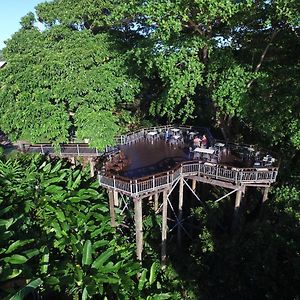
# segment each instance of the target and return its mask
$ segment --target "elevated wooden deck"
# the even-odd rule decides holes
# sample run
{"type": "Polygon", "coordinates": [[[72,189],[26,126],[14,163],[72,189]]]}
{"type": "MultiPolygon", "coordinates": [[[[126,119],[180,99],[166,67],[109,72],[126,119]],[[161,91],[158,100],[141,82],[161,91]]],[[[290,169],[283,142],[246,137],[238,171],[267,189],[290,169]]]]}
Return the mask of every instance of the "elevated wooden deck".
{"type": "Polygon", "coordinates": [[[115,162],[110,159],[110,169],[106,168],[102,169],[99,176],[99,183],[104,187],[132,197],[139,197],[167,189],[171,189],[177,182],[181,178],[189,178],[208,183],[221,186],[228,188],[235,189],[242,185],[255,186],[270,186],[276,179],[278,168],[273,165],[254,167],[255,162],[254,153],[255,149],[248,145],[227,144],[222,150],[216,146],[216,141],[206,128],[183,127],[179,126],[174,128],[179,130],[182,137],[181,142],[172,144],[166,142],[164,138],[165,130],[171,130],[175,127],[157,128],[152,128],[131,134],[128,139],[123,139],[123,143],[119,147],[126,159],[128,163],[118,168],[118,156],[115,162]],[[216,150],[216,154],[208,158],[194,159],[194,154],[191,150],[192,143],[188,133],[192,131],[197,132],[197,135],[207,134],[208,140],[208,146],[216,150]],[[157,137],[154,139],[149,138],[148,133],[157,131],[157,137]]]}
{"type": "Polygon", "coordinates": [[[109,171],[106,164],[99,172],[99,183],[104,187],[133,197],[144,195],[167,188],[172,188],[179,178],[195,178],[199,181],[236,189],[240,185],[268,186],[276,181],[278,169],[275,165],[254,167],[254,154],[246,149],[255,150],[250,146],[244,145],[226,144],[222,151],[217,150],[216,141],[207,128],[197,128],[190,126],[178,126],[168,125],[141,129],[134,132],[116,137],[117,147],[108,147],[103,151],[99,151],[95,148],[91,148],[86,144],[81,143],[75,144],[62,144],[59,149],[55,149],[51,144],[41,144],[28,146],[27,151],[64,157],[79,156],[93,158],[104,156],[114,169],[109,171]],[[191,147],[192,140],[189,135],[192,131],[199,136],[206,135],[208,139],[208,146],[216,150],[217,155],[207,158],[195,159],[191,147]],[[172,131],[180,133],[180,142],[172,143],[166,143],[164,135],[166,131],[172,131]],[[114,158],[118,157],[120,150],[126,159],[127,163],[119,166],[113,164],[114,158]],[[156,133],[154,139],[150,133],[156,133]]]}

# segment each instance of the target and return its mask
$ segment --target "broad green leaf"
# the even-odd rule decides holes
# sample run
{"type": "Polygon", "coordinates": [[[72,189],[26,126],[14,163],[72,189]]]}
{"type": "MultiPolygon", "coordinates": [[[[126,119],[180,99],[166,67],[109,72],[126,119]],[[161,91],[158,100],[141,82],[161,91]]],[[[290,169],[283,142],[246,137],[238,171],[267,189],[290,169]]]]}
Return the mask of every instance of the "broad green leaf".
{"type": "Polygon", "coordinates": [[[147,269],[144,269],[142,272],[141,276],[139,280],[138,288],[141,292],[143,290],[144,286],[147,281],[146,274],[147,276],[147,269]]]}
{"type": "Polygon", "coordinates": [[[56,211],[55,212],[59,221],[62,222],[64,222],[66,220],[65,217],[64,213],[60,208],[56,208],[56,211]]]}
{"type": "Polygon", "coordinates": [[[158,294],[153,296],[151,299],[154,300],[162,300],[169,299],[171,298],[171,294],[169,293],[161,293],[163,294],[158,294]]]}
{"type": "Polygon", "coordinates": [[[93,262],[92,267],[96,269],[99,269],[113,254],[113,250],[111,249],[109,249],[104,252],[93,262]]]}
{"type": "Polygon", "coordinates": [[[5,219],[0,219],[0,227],[3,226],[5,226],[6,230],[7,229],[15,222],[13,218],[9,218],[11,219],[3,220],[5,219]]]}
{"type": "Polygon", "coordinates": [[[90,265],[92,262],[92,244],[90,240],[86,240],[83,248],[82,263],[84,265],[90,265]]]}
{"type": "Polygon", "coordinates": [[[6,263],[15,264],[22,264],[24,263],[29,259],[25,257],[25,256],[17,254],[15,254],[9,257],[5,257],[4,260],[6,263]]]}
{"type": "Polygon", "coordinates": [[[47,173],[51,170],[51,163],[46,164],[43,168],[43,170],[46,174],[47,173]]]}
{"type": "Polygon", "coordinates": [[[41,279],[39,278],[32,281],[19,291],[13,296],[8,300],[23,300],[25,297],[26,296],[31,293],[36,289],[43,283],[41,279]]]}
{"type": "Polygon", "coordinates": [[[54,194],[59,192],[63,190],[63,187],[54,185],[48,185],[50,186],[46,187],[45,191],[48,193],[54,194]]]}
{"type": "Polygon", "coordinates": [[[59,160],[53,168],[52,167],[51,173],[55,173],[56,172],[61,168],[62,164],[61,160],[60,162],[59,160]]]}
{"type": "Polygon", "coordinates": [[[28,239],[30,240],[25,240],[21,241],[19,240],[12,243],[8,248],[5,253],[8,254],[21,247],[25,245],[34,241],[34,239],[28,239]]]}
{"type": "Polygon", "coordinates": [[[11,210],[13,206],[12,205],[8,205],[10,206],[4,207],[4,208],[0,210],[0,216],[4,215],[5,214],[11,210]]]}
{"type": "Polygon", "coordinates": [[[158,263],[156,262],[154,262],[151,266],[150,270],[149,283],[151,285],[155,282],[158,272],[160,269],[160,267],[158,263]]]}
{"type": "Polygon", "coordinates": [[[46,277],[45,281],[48,285],[53,286],[57,285],[61,282],[60,281],[57,277],[53,276],[51,276],[47,278],[46,277]]]}
{"type": "Polygon", "coordinates": [[[43,254],[41,261],[40,270],[42,274],[48,273],[47,272],[49,265],[49,250],[47,246],[44,246],[41,251],[43,254]]]}
{"type": "Polygon", "coordinates": [[[39,255],[40,251],[37,249],[28,249],[30,250],[26,250],[21,253],[23,254],[29,259],[35,256],[39,255]]]}
{"type": "Polygon", "coordinates": [[[86,300],[91,298],[88,293],[88,291],[86,287],[85,287],[82,294],[82,300],[86,300]]]}
{"type": "Polygon", "coordinates": [[[20,269],[14,269],[8,268],[4,268],[0,274],[0,282],[3,281],[3,282],[17,277],[18,276],[22,273],[22,270],[20,269]]]}

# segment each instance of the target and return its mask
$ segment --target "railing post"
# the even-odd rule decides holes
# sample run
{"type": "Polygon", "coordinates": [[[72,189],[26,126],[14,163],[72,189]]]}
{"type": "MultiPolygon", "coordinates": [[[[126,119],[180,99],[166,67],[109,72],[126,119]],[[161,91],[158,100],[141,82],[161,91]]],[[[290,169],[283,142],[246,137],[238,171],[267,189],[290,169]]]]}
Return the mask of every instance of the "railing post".
{"type": "Polygon", "coordinates": [[[44,151],[42,143],[41,145],[41,151],[44,156],[44,151]]]}
{"type": "Polygon", "coordinates": [[[135,193],[138,193],[138,184],[136,179],[135,181],[135,185],[136,189],[135,193]]]}
{"type": "Polygon", "coordinates": [[[153,174],[152,178],[153,180],[152,181],[153,185],[153,189],[155,189],[155,176],[153,174]]]}
{"type": "Polygon", "coordinates": [[[167,184],[169,184],[169,170],[167,173],[167,184]]]}
{"type": "Polygon", "coordinates": [[[80,156],[79,145],[77,144],[76,143],[77,151],[78,156],[80,156]]]}
{"type": "Polygon", "coordinates": [[[234,170],[235,174],[235,184],[237,184],[238,178],[238,171],[236,170],[234,170]]]}
{"type": "Polygon", "coordinates": [[[198,161],[198,176],[200,176],[200,165],[201,165],[200,161],[198,161]]]}
{"type": "Polygon", "coordinates": [[[116,185],[115,176],[113,176],[113,187],[116,188],[116,185]]]}
{"type": "Polygon", "coordinates": [[[132,191],[132,180],[130,180],[130,190],[131,196],[133,192],[132,191]]]}

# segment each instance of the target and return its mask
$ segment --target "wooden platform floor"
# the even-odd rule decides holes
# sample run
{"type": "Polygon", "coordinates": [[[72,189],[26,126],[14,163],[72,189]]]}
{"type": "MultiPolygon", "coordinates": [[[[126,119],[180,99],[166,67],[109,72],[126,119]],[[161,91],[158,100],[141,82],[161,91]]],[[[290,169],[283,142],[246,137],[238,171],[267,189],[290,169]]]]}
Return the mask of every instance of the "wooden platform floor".
{"type": "MultiPolygon", "coordinates": [[[[129,162],[126,168],[119,172],[119,175],[129,178],[135,179],[167,171],[173,169],[178,164],[185,161],[193,161],[193,154],[189,150],[189,145],[185,144],[171,145],[162,140],[157,140],[152,142],[142,141],[129,145],[121,146],[120,148],[124,153],[129,162]]],[[[239,158],[235,155],[228,153],[224,151],[219,158],[218,163],[234,167],[250,167],[252,162],[239,158]]]]}

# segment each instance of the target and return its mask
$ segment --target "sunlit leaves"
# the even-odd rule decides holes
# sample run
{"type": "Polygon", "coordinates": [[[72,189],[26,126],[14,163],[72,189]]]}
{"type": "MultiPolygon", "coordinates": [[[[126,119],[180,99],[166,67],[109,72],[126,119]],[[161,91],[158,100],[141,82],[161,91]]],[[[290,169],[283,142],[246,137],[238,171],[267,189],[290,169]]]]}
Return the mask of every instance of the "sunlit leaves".
{"type": "MultiPolygon", "coordinates": [[[[93,34],[88,30],[76,30],[60,24],[56,24],[41,33],[35,28],[23,28],[12,37],[5,50],[8,68],[1,69],[0,78],[1,85],[0,98],[1,115],[0,120],[0,126],[13,140],[22,139],[36,143],[48,141],[56,143],[68,141],[71,131],[75,132],[76,113],[79,109],[79,115],[84,111],[90,112],[85,118],[86,127],[93,127],[95,132],[102,129],[106,126],[105,121],[101,119],[101,111],[96,124],[92,118],[102,109],[112,113],[121,114],[129,108],[139,90],[139,81],[128,74],[128,68],[125,64],[126,55],[119,42],[112,34],[106,33],[93,34]]],[[[107,141],[100,142],[97,136],[98,146],[103,147],[107,141]]],[[[89,134],[88,138],[93,138],[93,132],[85,130],[89,134]]],[[[110,118],[110,121],[117,121],[110,118]]]]}

